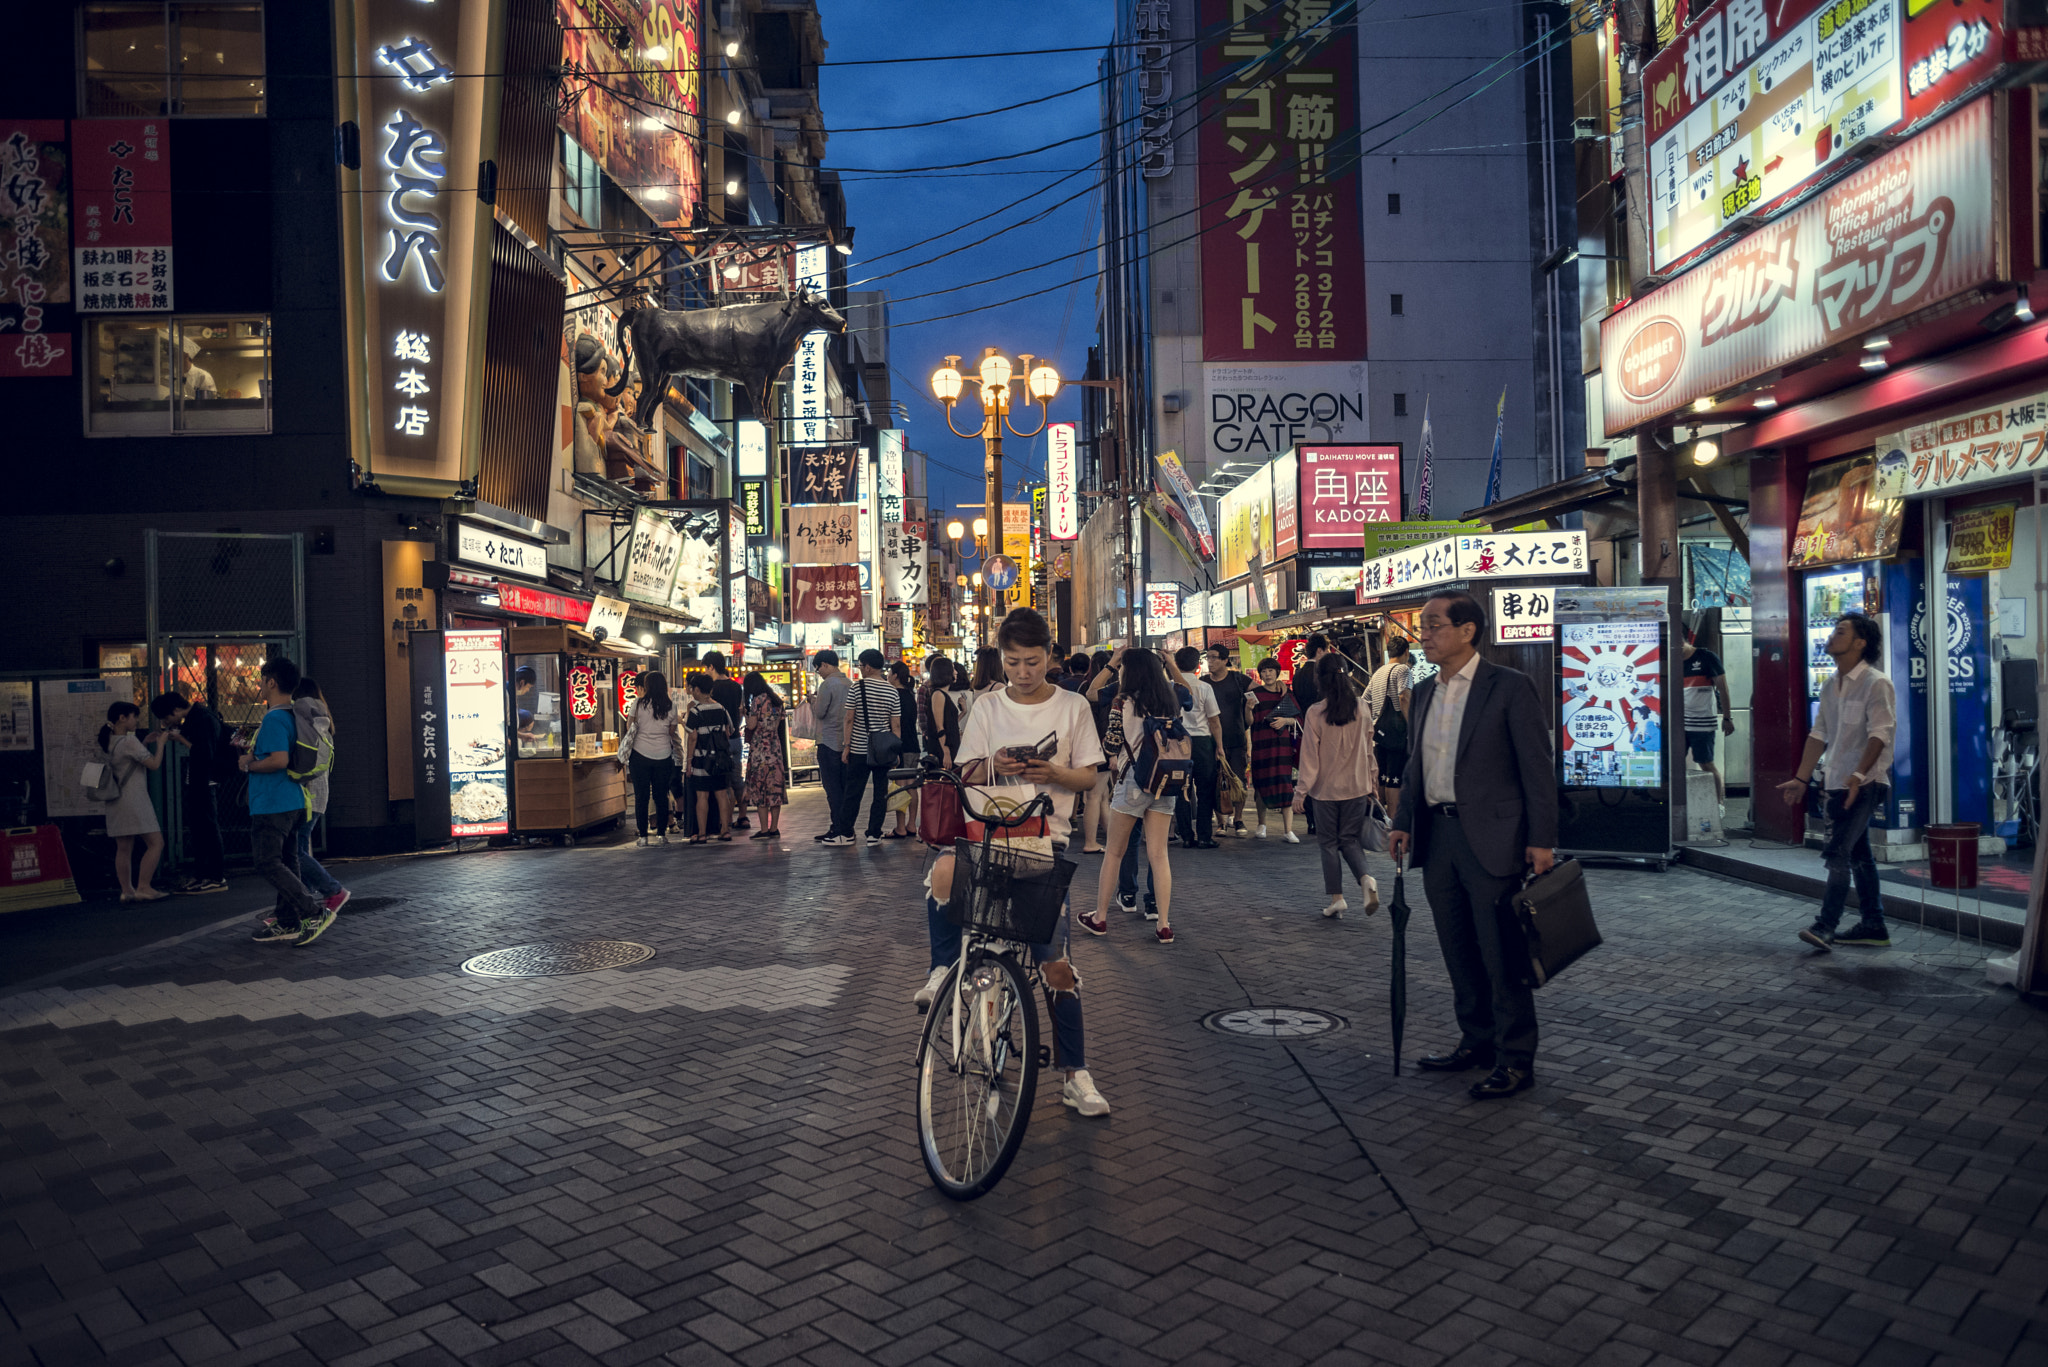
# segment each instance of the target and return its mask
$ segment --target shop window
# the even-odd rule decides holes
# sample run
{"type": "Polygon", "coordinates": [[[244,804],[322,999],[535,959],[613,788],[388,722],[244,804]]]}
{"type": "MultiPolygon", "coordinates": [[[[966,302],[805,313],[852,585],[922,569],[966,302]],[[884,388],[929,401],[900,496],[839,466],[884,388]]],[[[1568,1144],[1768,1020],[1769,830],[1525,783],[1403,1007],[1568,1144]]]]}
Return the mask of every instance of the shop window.
{"type": "Polygon", "coordinates": [[[87,388],[87,432],[96,435],[159,435],[176,432],[268,431],[270,427],[270,325],[266,317],[178,318],[152,317],[96,318],[89,329],[90,359],[87,388]]]}
{"type": "Polygon", "coordinates": [[[591,228],[600,228],[602,221],[602,174],[596,160],[564,132],[561,138],[564,173],[564,198],[567,208],[591,228]]]}
{"type": "Polygon", "coordinates": [[[82,5],[80,12],[80,108],[85,117],[138,117],[156,115],[195,117],[262,117],[265,113],[266,79],[262,7],[258,4],[172,3],[101,3],[82,5]]]}
{"type": "Polygon", "coordinates": [[[1399,293],[1392,293],[1390,297],[1390,313],[1395,316],[1404,316],[1404,296],[1399,293]]]}

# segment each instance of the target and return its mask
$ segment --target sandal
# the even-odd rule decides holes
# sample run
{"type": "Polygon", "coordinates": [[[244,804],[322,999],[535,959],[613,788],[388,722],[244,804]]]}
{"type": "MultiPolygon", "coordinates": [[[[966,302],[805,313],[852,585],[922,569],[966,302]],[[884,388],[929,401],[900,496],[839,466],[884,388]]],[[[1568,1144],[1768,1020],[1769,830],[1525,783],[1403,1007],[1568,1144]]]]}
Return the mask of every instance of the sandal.
{"type": "Polygon", "coordinates": [[[728,843],[732,842],[733,838],[732,834],[721,834],[715,838],[720,843],[728,843]]]}
{"type": "Polygon", "coordinates": [[[706,842],[706,837],[700,835],[688,837],[687,844],[700,845],[706,842]]]}

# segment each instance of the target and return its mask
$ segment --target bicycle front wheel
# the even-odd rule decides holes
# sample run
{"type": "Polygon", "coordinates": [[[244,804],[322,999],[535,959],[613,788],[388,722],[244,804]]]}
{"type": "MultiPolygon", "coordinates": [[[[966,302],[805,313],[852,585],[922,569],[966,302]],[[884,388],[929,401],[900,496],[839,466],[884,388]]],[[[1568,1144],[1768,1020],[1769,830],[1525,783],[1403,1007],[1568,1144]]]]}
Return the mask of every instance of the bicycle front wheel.
{"type": "Polygon", "coordinates": [[[993,1188],[1010,1165],[1023,1140],[1035,1094],[1038,1068],[1039,1024],[1033,997],[1020,969],[1005,955],[983,955],[969,962],[964,984],[957,966],[946,979],[927,1017],[918,1078],[918,1117],[922,1158],[935,1187],[953,1200],[973,1200],[993,1188]]]}

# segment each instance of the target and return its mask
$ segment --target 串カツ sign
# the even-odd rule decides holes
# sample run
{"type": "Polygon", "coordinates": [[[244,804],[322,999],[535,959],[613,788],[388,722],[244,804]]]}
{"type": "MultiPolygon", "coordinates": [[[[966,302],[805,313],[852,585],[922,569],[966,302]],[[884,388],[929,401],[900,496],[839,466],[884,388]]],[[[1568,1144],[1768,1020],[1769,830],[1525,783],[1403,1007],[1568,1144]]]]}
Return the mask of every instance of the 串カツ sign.
{"type": "Polygon", "coordinates": [[[1602,321],[1601,340],[1605,433],[1612,437],[1708,396],[1991,281],[2007,278],[2009,255],[1997,210],[2004,202],[2003,109],[1990,96],[1973,103],[1831,186],[1788,213],[1602,321]]]}

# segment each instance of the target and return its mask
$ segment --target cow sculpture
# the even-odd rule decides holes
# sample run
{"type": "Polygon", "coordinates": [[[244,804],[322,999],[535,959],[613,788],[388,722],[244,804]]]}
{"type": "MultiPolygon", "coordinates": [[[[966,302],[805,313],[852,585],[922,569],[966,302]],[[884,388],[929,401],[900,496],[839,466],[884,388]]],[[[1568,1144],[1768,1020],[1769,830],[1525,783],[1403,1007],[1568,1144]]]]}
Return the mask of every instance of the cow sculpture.
{"type": "MultiPolygon", "coordinates": [[[[806,289],[787,301],[682,311],[642,307],[624,310],[617,324],[620,346],[629,348],[642,383],[634,418],[643,431],[650,429],[672,375],[725,380],[745,387],[759,416],[769,414],[769,388],[793,356],[803,336],[814,331],[844,332],[848,322],[820,295],[806,289]]],[[[605,392],[615,396],[622,393],[631,380],[629,371],[605,392]]]]}

